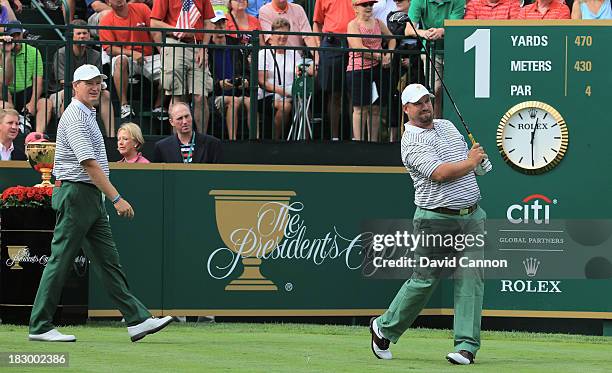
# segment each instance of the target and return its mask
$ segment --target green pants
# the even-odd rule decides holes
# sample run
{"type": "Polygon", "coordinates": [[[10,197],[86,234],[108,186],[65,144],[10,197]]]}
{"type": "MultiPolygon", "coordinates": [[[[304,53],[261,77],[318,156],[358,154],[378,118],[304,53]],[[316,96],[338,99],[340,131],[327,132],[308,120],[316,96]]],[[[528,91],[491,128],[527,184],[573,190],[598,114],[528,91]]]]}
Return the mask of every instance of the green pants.
{"type": "Polygon", "coordinates": [[[95,186],[82,183],[63,182],[61,186],[53,189],[52,206],[56,213],[56,224],[51,247],[51,256],[43,272],[30,318],[30,334],[42,334],[54,328],[52,322],[62,291],[64,283],[76,256],[82,248],[112,299],[124,317],[128,326],[136,325],[152,316],[142,303],[129,291],[126,277],[122,271],[117,250],[115,246],[101,192],[95,186]]]}
{"type": "MultiPolygon", "coordinates": [[[[481,317],[484,288],[482,268],[465,268],[457,267],[453,273],[454,281],[454,341],[455,351],[466,350],[476,354],[480,346],[481,317]]],[[[440,281],[440,270],[422,268],[415,271],[410,279],[403,284],[387,311],[377,319],[377,323],[384,336],[395,344],[400,337],[412,324],[426,304],[440,281]]],[[[450,234],[483,234],[486,214],[480,207],[470,215],[460,216],[441,214],[417,208],[414,217],[414,232],[450,234]]],[[[419,247],[414,254],[418,262],[420,256],[439,258],[454,254],[451,249],[445,253],[441,251],[431,254],[434,249],[419,247]]],[[[461,255],[474,259],[483,258],[483,247],[471,250],[465,250],[461,255]]]]}

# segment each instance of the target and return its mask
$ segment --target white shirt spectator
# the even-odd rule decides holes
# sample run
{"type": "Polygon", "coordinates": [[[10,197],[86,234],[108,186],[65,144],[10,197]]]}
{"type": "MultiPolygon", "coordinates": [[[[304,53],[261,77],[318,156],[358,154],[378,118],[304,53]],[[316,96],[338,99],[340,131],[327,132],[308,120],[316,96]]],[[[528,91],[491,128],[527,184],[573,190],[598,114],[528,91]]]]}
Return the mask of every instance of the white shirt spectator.
{"type": "MultiPolygon", "coordinates": [[[[258,71],[267,71],[266,76],[266,81],[275,85],[276,86],[283,86],[285,90],[290,91],[294,80],[296,67],[303,59],[293,50],[285,50],[285,54],[278,53],[274,53],[276,49],[263,49],[259,51],[258,60],[258,71]],[[274,56],[276,54],[276,65],[274,56]]],[[[265,97],[274,94],[271,92],[265,92],[265,97]]]]}
{"type": "Polygon", "coordinates": [[[398,10],[397,6],[394,0],[380,0],[375,3],[373,9],[373,13],[374,17],[382,21],[387,25],[387,15],[391,12],[398,10]]]}

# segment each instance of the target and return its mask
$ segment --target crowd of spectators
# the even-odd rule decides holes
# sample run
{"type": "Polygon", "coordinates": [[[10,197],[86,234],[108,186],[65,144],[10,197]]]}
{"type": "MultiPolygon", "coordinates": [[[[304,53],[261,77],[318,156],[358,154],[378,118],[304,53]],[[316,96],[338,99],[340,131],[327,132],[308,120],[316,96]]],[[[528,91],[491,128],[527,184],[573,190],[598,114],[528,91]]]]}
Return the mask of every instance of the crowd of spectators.
{"type": "MultiPolygon", "coordinates": [[[[101,97],[99,118],[107,135],[122,138],[124,143],[142,146],[140,130],[136,132],[133,124],[120,126],[119,135],[115,131],[115,122],[139,122],[130,101],[129,86],[139,79],[147,79],[153,87],[150,102],[152,116],[160,120],[168,119],[171,126],[180,134],[171,111],[189,111],[189,118],[183,118],[180,126],[194,122],[194,136],[189,139],[176,136],[181,141],[181,150],[184,157],[188,145],[210,140],[199,135],[208,133],[212,110],[221,118],[226,140],[235,140],[256,122],[258,138],[266,117],[259,108],[269,104],[268,117],[274,139],[281,139],[292,125],[295,106],[293,83],[299,79],[314,79],[322,103],[321,110],[328,131],[321,136],[337,141],[341,136],[340,113],[350,106],[352,125],[350,138],[357,141],[378,141],[382,138],[380,123],[388,126],[387,139],[397,142],[399,126],[405,119],[399,108],[399,92],[410,82],[428,82],[423,73],[426,61],[420,55],[423,47],[417,39],[427,40],[437,51],[444,48],[444,19],[612,19],[610,0],[576,0],[568,4],[563,0],[536,0],[529,5],[517,0],[443,0],[310,0],[312,23],[300,0],[84,0],[87,20],[75,19],[76,0],[67,0],[71,12],[63,11],[74,28],[72,50],[61,47],[48,61],[50,74],[44,73],[41,53],[32,43],[24,43],[24,29],[17,19],[23,7],[19,0],[0,0],[0,23],[6,24],[2,38],[2,66],[0,71],[1,107],[20,113],[20,131],[48,132],[50,120],[61,117],[66,99],[63,92],[64,76],[69,76],[82,64],[93,64],[102,70],[108,62],[113,87],[105,87],[101,97]],[[257,64],[253,66],[252,46],[258,44],[257,64]],[[116,97],[118,112],[115,118],[111,97],[116,97]],[[258,104],[257,118],[252,118],[251,106],[258,104]],[[253,87],[258,90],[257,103],[252,100],[253,87]],[[86,44],[95,37],[99,39],[99,45],[86,44]],[[72,66],[64,66],[68,52],[72,66]],[[220,31],[216,33],[196,32],[202,29],[220,31]],[[87,25],[98,25],[99,29],[88,30],[87,25]],[[347,33],[361,36],[345,37],[347,33]]],[[[435,117],[441,117],[440,81],[436,75],[434,88],[437,98],[434,107],[435,117]]],[[[443,75],[444,59],[438,53],[435,58],[436,69],[443,75]]],[[[132,152],[124,156],[127,162],[138,154],[132,152]]],[[[156,151],[156,157],[163,157],[163,147],[156,151]]]]}

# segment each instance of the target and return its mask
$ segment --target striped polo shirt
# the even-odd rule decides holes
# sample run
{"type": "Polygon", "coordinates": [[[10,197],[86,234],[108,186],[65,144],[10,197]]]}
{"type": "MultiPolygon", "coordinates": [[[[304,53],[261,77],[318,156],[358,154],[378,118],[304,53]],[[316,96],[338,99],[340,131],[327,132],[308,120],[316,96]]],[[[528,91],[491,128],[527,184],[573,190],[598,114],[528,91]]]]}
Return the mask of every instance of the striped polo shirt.
{"type": "Polygon", "coordinates": [[[461,161],[467,159],[468,147],[463,137],[449,120],[434,119],[432,129],[425,129],[406,123],[401,143],[401,153],[403,162],[413,180],[415,192],[415,205],[427,209],[442,207],[453,209],[462,209],[473,205],[480,200],[480,192],[473,172],[453,181],[443,182],[436,182],[430,178],[437,167],[444,163],[461,161]]]}
{"type": "Polygon", "coordinates": [[[58,125],[56,141],[56,148],[53,173],[57,180],[93,183],[80,162],[90,159],[95,159],[108,178],[109,168],[104,141],[97,122],[95,109],[90,109],[74,97],[62,115],[58,125]]]}

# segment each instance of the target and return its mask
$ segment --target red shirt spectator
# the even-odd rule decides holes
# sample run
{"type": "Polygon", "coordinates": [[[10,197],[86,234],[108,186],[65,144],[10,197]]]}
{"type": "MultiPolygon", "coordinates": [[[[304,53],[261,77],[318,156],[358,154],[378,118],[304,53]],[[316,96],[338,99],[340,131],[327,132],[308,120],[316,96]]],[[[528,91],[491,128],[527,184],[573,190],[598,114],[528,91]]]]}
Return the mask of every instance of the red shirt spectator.
{"type": "Polygon", "coordinates": [[[467,4],[464,19],[481,19],[498,20],[517,19],[519,13],[521,9],[520,4],[518,0],[470,0],[467,4]]]}
{"type": "MultiPolygon", "coordinates": [[[[128,18],[122,18],[114,12],[109,13],[101,19],[99,26],[130,27],[142,27],[143,31],[117,30],[99,30],[100,40],[103,41],[120,42],[149,43],[153,42],[149,31],[143,28],[150,27],[151,10],[144,3],[128,3],[128,18]]],[[[154,54],[152,46],[134,45],[127,44],[121,48],[126,51],[134,50],[139,52],[146,56],[154,54]]],[[[104,45],[106,50],[109,46],[104,45]]]]}
{"type": "MultiPolygon", "coordinates": [[[[151,18],[159,20],[173,27],[176,25],[183,3],[181,0],[155,0],[151,14],[151,18]]],[[[195,25],[195,29],[204,29],[204,19],[208,20],[214,18],[215,14],[211,4],[210,0],[194,0],[194,2],[201,15],[195,25]]],[[[203,34],[197,34],[197,40],[203,40],[203,34]]]]}
{"type": "Polygon", "coordinates": [[[351,0],[316,0],[313,19],[313,22],[323,25],[322,32],[325,33],[339,33],[343,34],[347,32],[347,26],[349,22],[355,18],[355,13],[353,9],[351,0]]]}
{"type": "MultiPolygon", "coordinates": [[[[227,20],[226,23],[226,30],[245,31],[261,30],[261,26],[259,20],[251,15],[247,15],[248,23],[248,28],[244,29],[236,26],[233,19],[229,13],[225,15],[227,20]]],[[[248,37],[244,34],[242,34],[244,41],[242,44],[248,43],[248,37]]],[[[227,34],[232,37],[237,38],[237,34],[227,34]]]]}
{"type": "Polygon", "coordinates": [[[558,0],[538,0],[534,3],[523,7],[519,13],[518,19],[570,19],[570,12],[569,8],[558,0]],[[540,8],[545,9],[544,13],[540,12],[540,8]]]}

